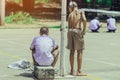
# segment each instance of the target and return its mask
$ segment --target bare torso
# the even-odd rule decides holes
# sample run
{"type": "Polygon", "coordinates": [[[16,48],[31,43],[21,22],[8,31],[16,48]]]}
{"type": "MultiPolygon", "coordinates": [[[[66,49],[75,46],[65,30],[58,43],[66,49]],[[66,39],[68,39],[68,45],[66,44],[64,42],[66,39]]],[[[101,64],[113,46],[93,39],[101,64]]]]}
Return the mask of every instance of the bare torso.
{"type": "Polygon", "coordinates": [[[80,13],[78,10],[75,10],[73,11],[69,14],[68,21],[69,30],[71,28],[80,28],[81,30],[81,27],[82,21],[84,26],[85,25],[87,24],[85,23],[84,22],[86,22],[86,18],[84,12],[81,11],[80,13]]]}
{"type": "Polygon", "coordinates": [[[82,17],[80,12],[79,14],[79,11],[76,10],[76,11],[71,12],[68,18],[68,21],[69,29],[72,28],[81,28],[82,17]]]}

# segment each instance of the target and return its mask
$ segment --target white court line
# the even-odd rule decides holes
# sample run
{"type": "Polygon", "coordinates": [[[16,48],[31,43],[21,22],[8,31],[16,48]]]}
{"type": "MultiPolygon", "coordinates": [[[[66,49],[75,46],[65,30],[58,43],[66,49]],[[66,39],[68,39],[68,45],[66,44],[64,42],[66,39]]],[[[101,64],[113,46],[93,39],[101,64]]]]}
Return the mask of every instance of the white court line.
{"type": "MultiPolygon", "coordinates": [[[[91,60],[92,61],[101,63],[113,66],[120,67],[120,65],[108,62],[96,59],[88,58],[85,60],[91,60]]],[[[15,44],[23,46],[27,47],[26,46],[26,44],[25,44],[21,43],[23,44],[19,43],[14,42],[16,41],[10,41],[9,39],[9,41],[6,39],[0,39],[1,40],[7,40],[8,43],[15,44]]],[[[17,40],[15,39],[14,39],[12,40],[17,40]]]]}
{"type": "Polygon", "coordinates": [[[0,78],[3,78],[10,77],[10,75],[0,75],[0,78]]]}
{"type": "MultiPolygon", "coordinates": [[[[12,39],[14,38],[8,39],[3,39],[1,38],[0,40],[19,40],[24,38],[16,38],[12,39]]],[[[32,39],[33,39],[33,38],[32,37],[32,39]]]]}
{"type": "Polygon", "coordinates": [[[88,58],[85,60],[90,60],[96,62],[105,64],[113,66],[120,67],[120,65],[108,62],[100,60],[88,58]]]}
{"type": "Polygon", "coordinates": [[[6,43],[15,44],[20,45],[26,47],[26,44],[24,44],[19,42],[13,41],[15,40],[19,40],[17,39],[10,39],[12,40],[8,39],[10,40],[6,39],[0,39],[1,40],[7,40],[6,43]]]}
{"type": "Polygon", "coordinates": [[[18,42],[18,43],[14,41],[7,41],[8,43],[20,45],[26,47],[26,45],[22,43],[18,42]]]}
{"type": "MultiPolygon", "coordinates": [[[[21,45],[24,46],[26,45],[24,44],[17,43],[13,40],[17,40],[18,39],[13,39],[9,40],[5,39],[0,39],[1,40],[7,40],[8,43],[21,45]]],[[[100,78],[95,76],[89,75],[88,76],[87,74],[86,79],[99,80],[103,80],[100,78]]],[[[11,55],[0,52],[0,55],[8,56],[16,59],[18,59],[20,58],[12,55],[11,57],[11,55]]],[[[2,75],[4,76],[0,76],[1,77],[9,77],[6,75],[2,75]]]]}

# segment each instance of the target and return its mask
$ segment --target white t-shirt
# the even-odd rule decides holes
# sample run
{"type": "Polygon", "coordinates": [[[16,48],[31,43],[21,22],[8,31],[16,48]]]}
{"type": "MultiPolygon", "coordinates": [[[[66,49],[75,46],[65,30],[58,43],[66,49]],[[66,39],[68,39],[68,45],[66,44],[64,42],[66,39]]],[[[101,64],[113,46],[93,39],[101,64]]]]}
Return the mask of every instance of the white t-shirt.
{"type": "Polygon", "coordinates": [[[51,65],[54,59],[54,58],[51,52],[54,47],[55,49],[56,44],[55,46],[55,41],[51,38],[46,35],[42,35],[42,36],[35,37],[30,47],[31,49],[35,48],[35,52],[33,56],[34,56],[36,62],[40,65],[51,65]]]}
{"type": "Polygon", "coordinates": [[[90,21],[90,29],[92,30],[96,30],[97,29],[99,25],[99,21],[96,19],[94,19],[90,21]]]}
{"type": "Polygon", "coordinates": [[[114,18],[111,18],[107,19],[107,23],[108,25],[107,24],[108,29],[112,30],[116,29],[116,20],[114,18]]]}

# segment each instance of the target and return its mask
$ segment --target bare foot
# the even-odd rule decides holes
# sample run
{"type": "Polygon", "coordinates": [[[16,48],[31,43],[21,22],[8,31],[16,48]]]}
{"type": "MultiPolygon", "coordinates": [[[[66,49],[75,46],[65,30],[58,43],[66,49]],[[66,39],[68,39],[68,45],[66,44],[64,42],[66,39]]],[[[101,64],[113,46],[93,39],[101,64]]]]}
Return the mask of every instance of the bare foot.
{"type": "Polygon", "coordinates": [[[74,72],[70,72],[70,75],[74,75],[74,72]]]}
{"type": "Polygon", "coordinates": [[[70,75],[75,75],[75,71],[74,70],[72,71],[71,69],[70,75]]]}
{"type": "Polygon", "coordinates": [[[77,76],[87,76],[87,74],[85,73],[77,72],[77,76]]]}

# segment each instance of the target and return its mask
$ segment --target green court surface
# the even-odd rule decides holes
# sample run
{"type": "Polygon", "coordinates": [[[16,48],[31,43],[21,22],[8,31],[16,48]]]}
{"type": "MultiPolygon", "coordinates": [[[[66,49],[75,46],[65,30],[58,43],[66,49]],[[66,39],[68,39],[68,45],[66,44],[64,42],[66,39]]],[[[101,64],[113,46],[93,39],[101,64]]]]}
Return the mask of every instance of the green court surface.
{"type": "MultiPolygon", "coordinates": [[[[71,80],[120,80],[120,63],[119,65],[120,57],[120,33],[119,28],[116,33],[108,33],[104,32],[107,30],[104,28],[103,27],[99,33],[92,33],[89,31],[88,30],[85,36],[85,48],[83,56],[83,61],[82,70],[83,72],[88,74],[88,76],[73,76],[75,77],[71,80]]],[[[6,67],[11,63],[19,60],[24,58],[30,61],[32,61],[31,54],[31,50],[30,52],[29,47],[31,43],[34,36],[38,36],[39,34],[39,28],[36,28],[32,29],[0,29],[0,70],[0,80],[35,80],[32,75],[31,72],[32,71],[17,70],[9,68],[6,67]]],[[[54,37],[59,46],[60,44],[60,29],[58,28],[50,28],[50,36],[54,37]]],[[[66,48],[65,51],[65,74],[68,75],[70,70],[69,59],[69,52],[66,48]]],[[[55,68],[59,70],[60,59],[58,61],[55,68]]],[[[61,79],[54,79],[57,80],[70,80],[70,78],[63,78],[61,79]]],[[[77,68],[76,61],[76,54],[75,57],[75,68],[77,68]]],[[[66,36],[67,32],[67,30],[66,29],[65,36],[66,36]]],[[[67,42],[67,39],[65,41],[65,46],[67,42]]],[[[64,37],[66,38],[68,37],[64,37]]]]}

